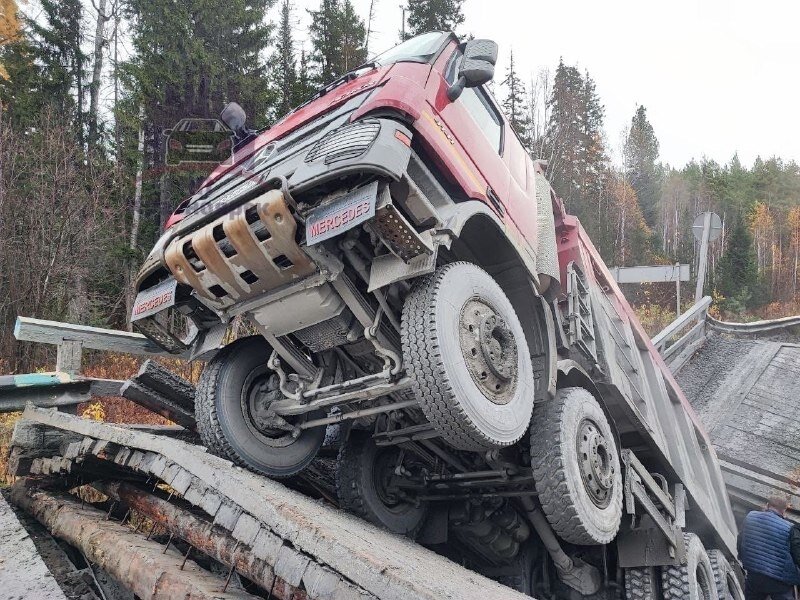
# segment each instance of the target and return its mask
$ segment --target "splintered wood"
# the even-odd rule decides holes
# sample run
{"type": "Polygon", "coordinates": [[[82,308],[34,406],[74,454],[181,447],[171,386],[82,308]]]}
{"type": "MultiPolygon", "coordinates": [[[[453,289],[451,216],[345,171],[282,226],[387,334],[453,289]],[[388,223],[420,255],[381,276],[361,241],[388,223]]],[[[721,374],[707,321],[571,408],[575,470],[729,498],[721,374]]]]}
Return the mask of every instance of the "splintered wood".
{"type": "Polygon", "coordinates": [[[462,567],[402,537],[388,533],[350,515],[207,453],[202,447],[144,431],[84,420],[54,411],[28,407],[11,442],[23,460],[18,460],[15,475],[52,481],[55,476],[86,481],[105,480],[98,488],[127,506],[138,505],[137,510],[189,544],[261,586],[273,584],[272,597],[299,599],[431,599],[470,600],[481,597],[503,600],[521,599],[527,597],[462,567]],[[169,486],[171,504],[148,493],[159,482],[169,486]],[[182,508],[173,507],[176,498],[182,498],[182,508]],[[47,451],[38,444],[47,437],[47,451]],[[193,507],[192,514],[185,512],[186,502],[193,507]],[[62,443],[54,443],[60,434],[62,443]],[[146,479],[150,488],[143,490],[146,479]]]}

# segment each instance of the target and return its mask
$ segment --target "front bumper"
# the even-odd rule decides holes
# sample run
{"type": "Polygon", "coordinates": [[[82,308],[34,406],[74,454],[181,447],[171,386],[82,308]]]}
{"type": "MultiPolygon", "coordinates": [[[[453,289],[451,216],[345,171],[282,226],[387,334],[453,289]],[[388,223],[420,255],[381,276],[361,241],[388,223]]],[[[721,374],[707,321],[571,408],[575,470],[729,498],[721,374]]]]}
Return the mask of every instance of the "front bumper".
{"type": "Polygon", "coordinates": [[[178,282],[189,286],[210,305],[218,309],[225,309],[243,300],[278,288],[313,274],[318,269],[296,242],[297,225],[281,190],[271,190],[192,232],[173,239],[166,248],[164,255],[166,265],[178,282]]]}

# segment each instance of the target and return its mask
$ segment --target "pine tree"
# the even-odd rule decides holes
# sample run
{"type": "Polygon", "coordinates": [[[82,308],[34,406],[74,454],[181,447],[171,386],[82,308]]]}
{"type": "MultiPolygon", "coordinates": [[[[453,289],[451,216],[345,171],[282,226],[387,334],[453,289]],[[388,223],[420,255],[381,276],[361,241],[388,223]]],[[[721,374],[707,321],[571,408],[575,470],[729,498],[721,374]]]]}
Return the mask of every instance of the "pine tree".
{"type": "Polygon", "coordinates": [[[83,33],[81,26],[83,17],[83,8],[80,0],[41,0],[42,17],[27,22],[31,32],[31,48],[40,66],[41,81],[39,90],[57,112],[63,115],[70,115],[80,140],[83,136],[85,71],[86,57],[81,48],[83,33]]]}
{"type": "Polygon", "coordinates": [[[659,151],[659,144],[652,127],[647,118],[645,106],[638,106],[626,138],[623,152],[626,178],[636,192],[645,219],[650,227],[654,227],[659,217],[659,199],[661,184],[661,177],[657,162],[659,151]]]}
{"type": "Polygon", "coordinates": [[[335,65],[338,52],[337,44],[338,40],[337,27],[339,7],[338,0],[322,0],[318,10],[308,10],[311,20],[309,31],[312,47],[311,60],[315,72],[314,77],[319,85],[324,85],[339,76],[335,65]]]}
{"type": "Polygon", "coordinates": [[[604,171],[609,167],[603,139],[603,124],[604,110],[597,95],[594,82],[587,72],[584,77],[575,67],[565,65],[561,60],[555,74],[551,96],[548,102],[549,118],[544,140],[545,156],[549,161],[548,174],[557,192],[578,215],[599,198],[602,192],[602,179],[604,171]]]}
{"type": "Polygon", "coordinates": [[[295,98],[297,98],[299,103],[305,102],[313,95],[315,88],[308,53],[302,48],[297,75],[294,94],[295,98]]]}
{"type": "Polygon", "coordinates": [[[758,275],[757,266],[753,249],[753,240],[743,219],[738,219],[727,237],[725,250],[719,262],[715,278],[716,288],[726,299],[728,308],[740,312],[743,307],[750,306],[754,303],[758,285],[758,275]]]}
{"type": "Polygon", "coordinates": [[[405,39],[432,31],[453,31],[464,22],[464,17],[462,11],[463,0],[408,0],[407,10],[407,17],[408,29],[405,34],[405,39]]]}
{"type": "Polygon", "coordinates": [[[530,149],[531,144],[530,135],[530,112],[525,85],[518,76],[515,66],[513,48],[510,54],[510,59],[506,74],[506,79],[501,83],[507,88],[507,96],[503,103],[503,107],[510,124],[526,148],[530,149]]]}
{"type": "Polygon", "coordinates": [[[294,40],[292,31],[291,5],[289,0],[282,0],[278,27],[276,47],[274,58],[274,75],[277,92],[276,115],[280,117],[290,111],[300,100],[297,96],[297,70],[294,40]]]}
{"type": "Polygon", "coordinates": [[[366,61],[366,30],[363,21],[356,13],[351,0],[322,0],[318,10],[308,10],[312,22],[309,30],[312,47],[311,63],[314,67],[314,78],[319,86],[325,85],[366,61]]]}
{"type": "Polygon", "coordinates": [[[338,19],[338,32],[340,39],[339,75],[343,74],[361,65],[366,62],[366,28],[363,21],[356,12],[351,0],[343,0],[339,10],[338,19]]]}
{"type": "Polygon", "coordinates": [[[584,168],[583,147],[585,143],[582,134],[583,107],[582,100],[583,81],[579,71],[574,67],[565,65],[562,59],[557,67],[550,97],[547,102],[549,117],[543,142],[544,152],[542,157],[548,160],[548,177],[556,191],[564,200],[568,209],[573,210],[578,200],[578,188],[580,176],[584,168]]]}

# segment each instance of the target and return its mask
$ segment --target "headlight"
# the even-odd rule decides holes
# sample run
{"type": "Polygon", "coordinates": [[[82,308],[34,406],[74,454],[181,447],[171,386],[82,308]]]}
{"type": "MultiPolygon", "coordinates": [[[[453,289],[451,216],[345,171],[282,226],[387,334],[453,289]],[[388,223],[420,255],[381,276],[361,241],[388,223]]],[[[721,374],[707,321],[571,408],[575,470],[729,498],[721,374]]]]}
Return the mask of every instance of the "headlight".
{"type": "Polygon", "coordinates": [[[305,158],[305,162],[312,162],[324,158],[325,165],[340,161],[359,157],[366,152],[377,137],[380,130],[380,123],[375,121],[359,121],[339,128],[331,132],[313,146],[305,158]]]}

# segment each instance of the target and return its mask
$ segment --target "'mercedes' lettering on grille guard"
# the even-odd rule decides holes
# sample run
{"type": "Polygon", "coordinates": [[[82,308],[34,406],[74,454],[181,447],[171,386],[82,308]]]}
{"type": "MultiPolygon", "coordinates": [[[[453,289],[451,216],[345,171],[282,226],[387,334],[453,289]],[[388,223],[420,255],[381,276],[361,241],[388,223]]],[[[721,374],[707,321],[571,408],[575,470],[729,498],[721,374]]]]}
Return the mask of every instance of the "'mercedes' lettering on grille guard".
{"type": "Polygon", "coordinates": [[[312,212],[307,220],[306,229],[307,245],[310,246],[340,234],[374,217],[377,196],[378,182],[376,181],[364,187],[352,191],[331,203],[312,212]]]}

